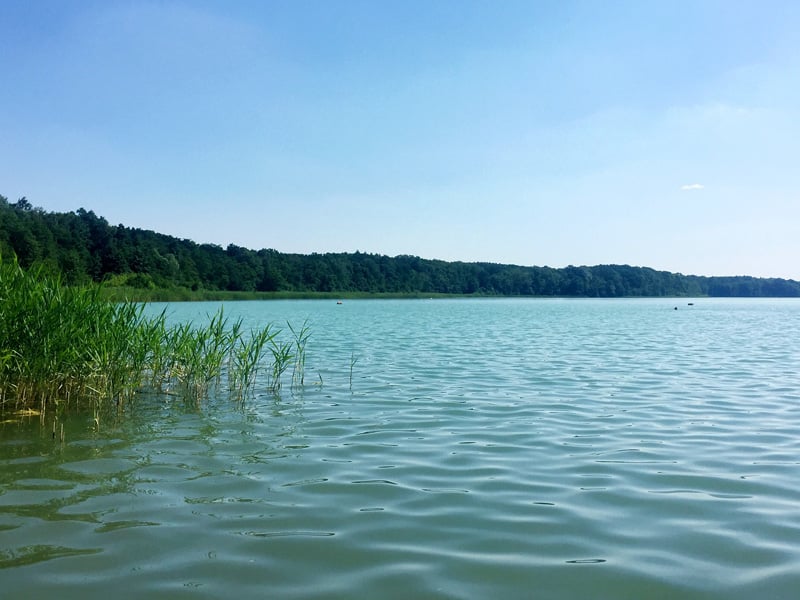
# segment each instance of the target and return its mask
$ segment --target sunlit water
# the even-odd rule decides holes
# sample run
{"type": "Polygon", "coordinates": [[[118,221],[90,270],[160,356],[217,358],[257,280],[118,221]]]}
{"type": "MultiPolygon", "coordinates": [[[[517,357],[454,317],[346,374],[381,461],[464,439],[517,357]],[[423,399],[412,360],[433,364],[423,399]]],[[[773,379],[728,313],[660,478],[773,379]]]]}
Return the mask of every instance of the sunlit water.
{"type": "MultiPolygon", "coordinates": [[[[300,324],[307,317],[312,328],[303,390],[284,387],[279,399],[262,390],[242,407],[218,397],[195,407],[172,398],[141,398],[121,415],[66,415],[63,442],[49,418],[8,416],[0,428],[0,597],[14,598],[797,598],[800,584],[800,302],[768,300],[647,300],[475,300],[255,302],[225,305],[227,313],[253,323],[300,324]]],[[[203,319],[216,304],[169,305],[172,319],[203,319]]]]}

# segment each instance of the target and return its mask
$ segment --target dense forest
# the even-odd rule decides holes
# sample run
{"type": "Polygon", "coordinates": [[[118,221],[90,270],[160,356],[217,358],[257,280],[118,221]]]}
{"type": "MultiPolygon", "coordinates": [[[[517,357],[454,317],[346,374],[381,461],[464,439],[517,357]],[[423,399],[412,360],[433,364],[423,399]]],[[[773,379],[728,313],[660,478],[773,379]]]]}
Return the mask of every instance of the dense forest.
{"type": "Polygon", "coordinates": [[[121,225],[113,226],[93,212],[82,209],[68,213],[47,212],[22,198],[15,203],[0,195],[0,256],[6,259],[14,254],[24,268],[36,265],[59,275],[67,285],[105,281],[112,286],[152,289],[167,288],[253,292],[323,292],[350,293],[613,297],[630,296],[754,296],[800,297],[800,281],[746,277],[705,277],[679,274],[626,265],[572,266],[558,268],[428,260],[413,256],[387,256],[365,253],[286,254],[273,249],[252,250],[231,244],[224,248],[121,225]]]}

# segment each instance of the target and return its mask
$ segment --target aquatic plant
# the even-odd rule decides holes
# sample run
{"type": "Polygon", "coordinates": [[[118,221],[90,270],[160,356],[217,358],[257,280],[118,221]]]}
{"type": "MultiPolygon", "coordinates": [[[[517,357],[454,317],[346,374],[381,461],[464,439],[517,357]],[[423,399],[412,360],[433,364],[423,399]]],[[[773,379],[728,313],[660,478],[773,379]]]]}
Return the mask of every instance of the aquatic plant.
{"type": "Polygon", "coordinates": [[[292,386],[304,386],[306,351],[306,347],[310,334],[310,327],[306,319],[300,328],[296,330],[290,323],[286,323],[294,337],[295,355],[294,369],[292,375],[292,386]]]}
{"type": "Polygon", "coordinates": [[[4,356],[0,369],[0,386],[3,390],[3,402],[13,401],[26,405],[75,396],[99,396],[116,398],[137,385],[140,372],[136,362],[139,356],[135,348],[135,339],[127,333],[134,332],[142,321],[142,307],[134,304],[112,304],[100,300],[97,287],[63,287],[58,277],[46,275],[40,270],[23,271],[15,261],[0,263],[0,355],[4,356]]]}
{"type": "Polygon", "coordinates": [[[349,381],[349,386],[352,391],[353,374],[353,370],[359,359],[352,350],[350,358],[349,381]]]}
{"type": "Polygon", "coordinates": [[[231,383],[231,389],[236,392],[237,398],[241,398],[245,394],[252,390],[255,381],[265,353],[265,348],[268,344],[272,344],[280,331],[273,331],[272,326],[269,324],[260,330],[252,330],[246,338],[240,335],[235,339],[232,348],[232,361],[229,370],[229,379],[231,383]]]}
{"type": "Polygon", "coordinates": [[[105,299],[100,286],[75,287],[63,285],[60,279],[39,269],[23,270],[15,260],[0,262],[0,410],[9,405],[17,409],[73,403],[121,405],[142,391],[171,394],[197,401],[216,391],[228,392],[239,400],[252,393],[259,371],[268,370],[268,388],[274,392],[280,390],[282,375],[294,361],[292,385],[303,385],[306,345],[311,332],[306,321],[300,329],[291,328],[293,341],[279,339],[280,331],[268,325],[245,332],[241,319],[229,324],[221,308],[203,327],[187,322],[169,326],[164,312],[154,317],[146,316],[143,304],[126,301],[112,302],[105,299]],[[227,390],[221,385],[226,374],[227,390]]]}
{"type": "Polygon", "coordinates": [[[276,393],[281,389],[282,376],[287,369],[293,358],[292,345],[289,341],[273,340],[271,344],[270,349],[273,359],[271,373],[267,387],[271,392],[276,393]]]}

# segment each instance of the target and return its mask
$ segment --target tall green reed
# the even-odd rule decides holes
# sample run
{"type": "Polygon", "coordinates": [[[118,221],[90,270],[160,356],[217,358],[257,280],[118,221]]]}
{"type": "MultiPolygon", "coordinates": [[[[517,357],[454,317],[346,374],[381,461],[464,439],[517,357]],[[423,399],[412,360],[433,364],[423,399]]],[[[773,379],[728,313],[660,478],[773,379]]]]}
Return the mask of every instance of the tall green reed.
{"type": "Polygon", "coordinates": [[[295,329],[289,322],[287,325],[292,333],[294,344],[294,367],[292,375],[292,386],[295,387],[304,385],[306,353],[306,347],[311,333],[309,324],[307,318],[299,329],[295,329]]]}
{"type": "Polygon", "coordinates": [[[273,361],[267,387],[271,392],[276,393],[282,388],[282,377],[288,368],[293,359],[292,346],[291,342],[278,340],[272,340],[269,349],[272,355],[273,361]]]}
{"type": "Polygon", "coordinates": [[[246,337],[239,335],[232,346],[232,359],[229,371],[230,389],[239,398],[252,390],[268,345],[275,343],[275,339],[279,332],[273,330],[270,324],[259,330],[254,330],[246,337]]]}
{"type": "Polygon", "coordinates": [[[46,274],[41,269],[23,270],[14,260],[0,261],[0,410],[6,407],[25,408],[79,404],[120,406],[142,391],[174,394],[196,402],[212,393],[227,392],[241,400],[254,392],[259,372],[266,371],[266,387],[273,392],[280,390],[283,376],[290,364],[294,364],[292,385],[303,385],[306,346],[310,333],[307,321],[298,330],[289,326],[294,339],[290,342],[279,338],[280,331],[268,325],[245,332],[241,319],[229,323],[221,308],[203,327],[185,323],[168,325],[165,311],[154,317],[145,315],[145,305],[126,301],[113,303],[104,299],[100,286],[82,287],[64,287],[58,277],[46,274]]]}

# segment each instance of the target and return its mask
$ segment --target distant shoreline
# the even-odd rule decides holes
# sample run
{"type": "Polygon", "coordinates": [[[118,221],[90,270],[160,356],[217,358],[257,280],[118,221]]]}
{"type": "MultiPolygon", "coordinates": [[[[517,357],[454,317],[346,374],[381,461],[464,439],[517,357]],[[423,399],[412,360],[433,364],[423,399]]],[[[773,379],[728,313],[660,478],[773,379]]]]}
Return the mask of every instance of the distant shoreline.
{"type": "Polygon", "coordinates": [[[616,297],[800,297],[800,281],[746,276],[696,276],[622,264],[565,267],[529,266],[483,262],[450,262],[409,255],[389,256],[359,252],[292,254],[270,249],[252,250],[231,244],[224,248],[121,225],[113,226],[93,212],[82,209],[69,213],[51,213],[33,206],[24,198],[13,204],[0,195],[0,259],[7,260],[15,257],[23,269],[40,268],[70,287],[102,282],[106,298],[122,299],[177,301],[327,298],[536,297],[616,297]]]}
{"type": "Polygon", "coordinates": [[[301,300],[330,300],[334,301],[384,299],[410,300],[429,299],[593,299],[613,300],[618,299],[650,299],[681,300],[703,298],[714,298],[709,296],[619,296],[613,297],[522,295],[454,294],[430,293],[392,293],[344,292],[340,293],[330,292],[295,292],[291,291],[271,292],[252,292],[176,289],[165,289],[145,290],[128,287],[104,287],[101,292],[102,297],[112,301],[159,302],[219,302],[301,300]]]}

